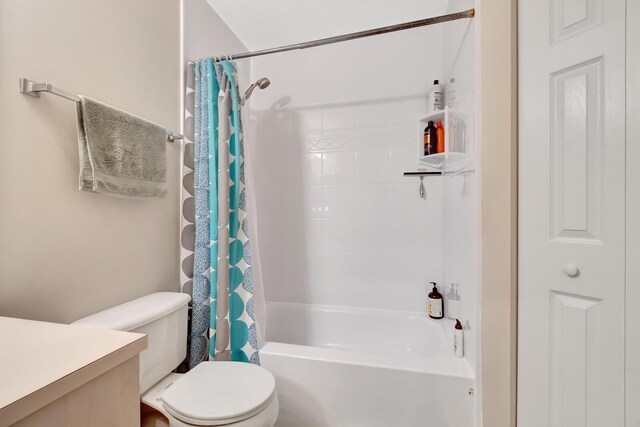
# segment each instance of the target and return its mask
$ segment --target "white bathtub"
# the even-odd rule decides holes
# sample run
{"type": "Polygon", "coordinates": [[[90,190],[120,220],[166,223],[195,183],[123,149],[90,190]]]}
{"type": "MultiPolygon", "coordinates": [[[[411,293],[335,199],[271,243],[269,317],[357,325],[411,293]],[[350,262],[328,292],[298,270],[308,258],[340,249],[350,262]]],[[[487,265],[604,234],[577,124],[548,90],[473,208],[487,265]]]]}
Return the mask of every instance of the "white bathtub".
{"type": "Polygon", "coordinates": [[[274,374],[280,403],[279,427],[470,427],[474,425],[474,375],[466,360],[453,357],[453,322],[446,320],[434,321],[423,315],[386,311],[285,303],[267,303],[267,342],[261,350],[261,364],[274,374]]]}

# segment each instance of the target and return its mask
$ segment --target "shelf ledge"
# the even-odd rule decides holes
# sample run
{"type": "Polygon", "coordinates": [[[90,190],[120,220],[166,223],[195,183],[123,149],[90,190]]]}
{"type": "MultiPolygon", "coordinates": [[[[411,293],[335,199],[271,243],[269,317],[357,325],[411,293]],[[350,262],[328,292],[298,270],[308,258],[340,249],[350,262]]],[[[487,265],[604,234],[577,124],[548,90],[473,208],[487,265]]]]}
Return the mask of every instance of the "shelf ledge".
{"type": "Polygon", "coordinates": [[[472,158],[470,154],[466,153],[450,152],[446,152],[444,153],[439,153],[421,157],[418,159],[420,164],[443,171],[458,171],[467,168],[471,165],[472,158]]]}

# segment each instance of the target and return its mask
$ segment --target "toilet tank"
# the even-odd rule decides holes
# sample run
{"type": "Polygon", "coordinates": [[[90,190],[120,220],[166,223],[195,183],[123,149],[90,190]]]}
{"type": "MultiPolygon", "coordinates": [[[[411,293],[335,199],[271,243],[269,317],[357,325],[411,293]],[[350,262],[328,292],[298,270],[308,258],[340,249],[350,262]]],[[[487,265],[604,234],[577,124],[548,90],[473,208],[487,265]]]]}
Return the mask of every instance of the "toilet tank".
{"type": "Polygon", "coordinates": [[[80,319],[71,324],[82,325],[146,334],[148,338],[148,348],[140,354],[140,394],[144,392],[176,368],[186,358],[188,303],[191,297],[185,293],[167,292],[157,292],[80,319]]]}

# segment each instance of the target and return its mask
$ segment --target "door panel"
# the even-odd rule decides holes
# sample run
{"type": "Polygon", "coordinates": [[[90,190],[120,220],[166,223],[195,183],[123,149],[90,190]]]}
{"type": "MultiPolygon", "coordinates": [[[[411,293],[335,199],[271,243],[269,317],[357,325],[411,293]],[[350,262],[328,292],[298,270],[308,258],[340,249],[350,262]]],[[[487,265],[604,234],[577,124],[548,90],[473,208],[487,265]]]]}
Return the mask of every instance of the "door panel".
{"type": "Polygon", "coordinates": [[[601,223],[601,186],[602,182],[601,169],[602,123],[603,119],[600,98],[602,57],[552,74],[551,89],[551,211],[552,229],[551,238],[558,242],[568,243],[577,238],[576,243],[601,243],[598,239],[601,223]]]}
{"type": "Polygon", "coordinates": [[[624,426],[625,264],[625,0],[574,0],[519,0],[519,242],[518,427],[551,427],[624,426]]]}
{"type": "Polygon", "coordinates": [[[577,426],[588,426],[589,411],[597,408],[588,406],[597,396],[593,396],[593,388],[588,385],[601,383],[599,365],[602,359],[602,345],[599,325],[602,320],[601,300],[551,291],[550,332],[550,391],[549,396],[550,404],[550,425],[554,427],[577,426]]]}
{"type": "Polygon", "coordinates": [[[600,22],[602,4],[601,0],[556,0],[552,2],[551,15],[551,41],[556,42],[563,39],[590,28],[600,22]]]}

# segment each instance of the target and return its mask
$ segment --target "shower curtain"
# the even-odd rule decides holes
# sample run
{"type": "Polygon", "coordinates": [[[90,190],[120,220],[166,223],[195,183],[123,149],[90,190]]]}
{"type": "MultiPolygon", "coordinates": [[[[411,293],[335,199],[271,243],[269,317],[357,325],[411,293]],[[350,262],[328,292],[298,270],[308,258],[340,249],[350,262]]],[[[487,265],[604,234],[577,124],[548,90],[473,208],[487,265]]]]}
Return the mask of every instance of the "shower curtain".
{"type": "Polygon", "coordinates": [[[216,63],[210,57],[188,65],[185,103],[185,143],[183,169],[183,188],[181,252],[182,266],[182,291],[192,295],[188,352],[189,370],[204,360],[231,360],[259,364],[258,341],[254,308],[252,253],[247,212],[247,195],[242,124],[240,114],[241,99],[239,93],[235,64],[228,61],[216,63]]]}

